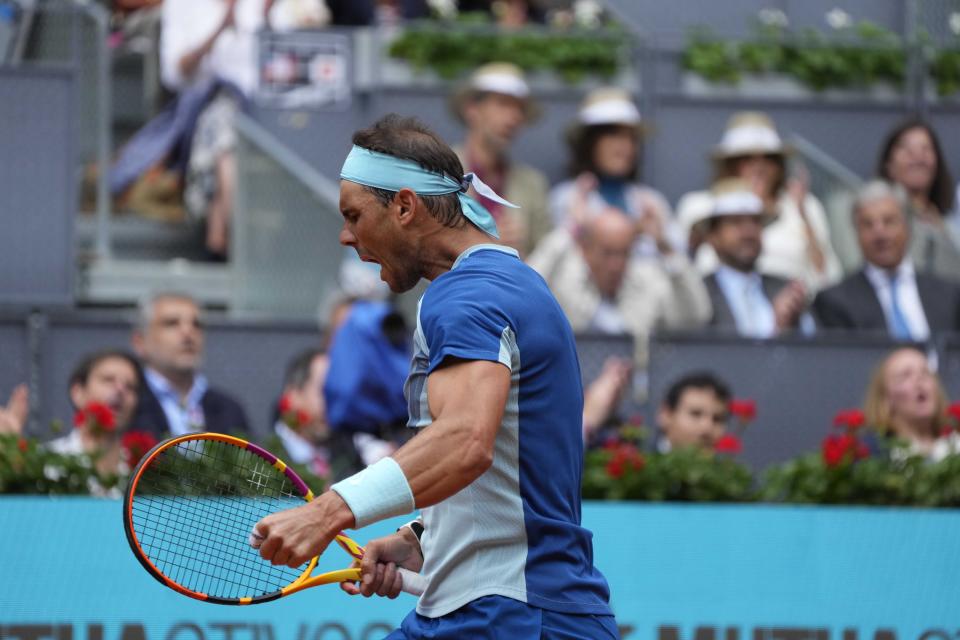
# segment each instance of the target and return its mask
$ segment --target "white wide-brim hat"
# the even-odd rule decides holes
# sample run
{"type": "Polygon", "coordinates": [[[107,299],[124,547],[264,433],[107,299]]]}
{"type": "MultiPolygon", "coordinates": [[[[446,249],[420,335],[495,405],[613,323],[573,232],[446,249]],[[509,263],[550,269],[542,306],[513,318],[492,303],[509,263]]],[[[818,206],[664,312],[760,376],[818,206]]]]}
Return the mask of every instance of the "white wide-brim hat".
{"type": "Polygon", "coordinates": [[[781,138],[771,118],[766,113],[748,111],[736,113],[729,120],[719,144],[712,149],[711,156],[716,160],[723,160],[731,158],[760,154],[765,155],[785,156],[792,153],[792,149],[781,138]]]}
{"type": "Polygon", "coordinates": [[[710,207],[705,209],[701,217],[692,224],[704,232],[710,221],[719,217],[750,215],[759,217],[762,225],[766,226],[776,220],[776,213],[768,208],[764,202],[755,192],[751,190],[747,182],[739,178],[722,178],[713,184],[710,191],[710,207]]]}
{"type": "Polygon", "coordinates": [[[456,118],[463,122],[463,110],[466,103],[480,95],[488,93],[502,94],[516,98],[523,104],[527,122],[534,122],[542,113],[541,107],[532,96],[530,88],[521,69],[515,64],[503,62],[492,62],[477,68],[470,76],[467,81],[450,95],[450,108],[456,118]]]}

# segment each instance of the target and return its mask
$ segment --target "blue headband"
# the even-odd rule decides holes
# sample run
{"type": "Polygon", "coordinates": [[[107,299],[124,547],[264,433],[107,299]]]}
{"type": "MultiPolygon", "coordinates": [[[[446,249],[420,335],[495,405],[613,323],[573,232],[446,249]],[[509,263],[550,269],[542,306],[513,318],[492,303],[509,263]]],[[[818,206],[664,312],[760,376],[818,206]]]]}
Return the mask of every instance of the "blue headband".
{"type": "Polygon", "coordinates": [[[468,173],[459,181],[447,175],[428,171],[415,162],[380,153],[354,145],[344,162],[340,175],[341,179],[366,186],[393,191],[408,187],[420,195],[442,195],[457,192],[463,213],[474,225],[489,235],[499,239],[495,221],[489,211],[479,202],[465,193],[472,185],[477,193],[504,206],[515,208],[519,207],[501,197],[472,173],[468,173]]]}

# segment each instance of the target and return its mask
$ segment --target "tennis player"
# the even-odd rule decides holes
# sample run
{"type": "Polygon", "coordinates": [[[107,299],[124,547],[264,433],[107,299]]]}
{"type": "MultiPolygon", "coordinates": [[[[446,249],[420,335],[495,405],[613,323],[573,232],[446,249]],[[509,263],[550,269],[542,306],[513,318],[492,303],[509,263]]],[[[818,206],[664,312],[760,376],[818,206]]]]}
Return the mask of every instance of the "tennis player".
{"type": "Polygon", "coordinates": [[[498,243],[496,225],[488,210],[465,194],[470,185],[488,198],[512,207],[472,175],[462,176],[462,166],[452,150],[418,121],[391,115],[356,133],[341,172],[340,208],[344,219],[340,242],[355,249],[363,260],[380,264],[381,277],[395,293],[410,290],[422,277],[432,282],[420,301],[410,375],[405,386],[411,427],[419,433],[393,455],[338,483],[311,503],[268,516],[256,524],[262,557],[276,564],[296,567],[324,550],[338,532],[421,509],[422,518],[367,546],[359,585],[343,584],[347,593],[396,597],[402,582],[397,566],[420,572],[430,581],[416,608],[388,638],[481,639],[619,639],[605,578],[593,567],[592,534],[581,526],[582,388],[572,329],[544,281],[520,260],[516,251],[498,243]]]}

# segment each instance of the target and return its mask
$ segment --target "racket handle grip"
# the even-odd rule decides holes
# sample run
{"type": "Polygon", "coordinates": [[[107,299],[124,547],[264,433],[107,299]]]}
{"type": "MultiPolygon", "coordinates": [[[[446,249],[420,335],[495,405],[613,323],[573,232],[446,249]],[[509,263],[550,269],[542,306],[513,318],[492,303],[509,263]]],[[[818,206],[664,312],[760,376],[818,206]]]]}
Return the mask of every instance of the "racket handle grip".
{"type": "Polygon", "coordinates": [[[402,591],[419,597],[426,589],[428,581],[422,574],[414,572],[404,568],[397,568],[402,578],[402,591]]]}

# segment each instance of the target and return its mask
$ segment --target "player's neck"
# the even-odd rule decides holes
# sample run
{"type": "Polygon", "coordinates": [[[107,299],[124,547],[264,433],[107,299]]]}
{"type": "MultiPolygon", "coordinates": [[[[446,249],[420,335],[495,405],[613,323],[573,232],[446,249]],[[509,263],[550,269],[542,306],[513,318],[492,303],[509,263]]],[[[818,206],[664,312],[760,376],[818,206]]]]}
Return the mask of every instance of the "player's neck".
{"type": "Polygon", "coordinates": [[[422,262],[424,278],[431,281],[452,269],[457,258],[470,248],[480,244],[501,244],[498,240],[488,235],[472,224],[468,223],[465,227],[456,229],[442,227],[432,235],[424,246],[429,248],[422,252],[423,257],[422,262]]]}

